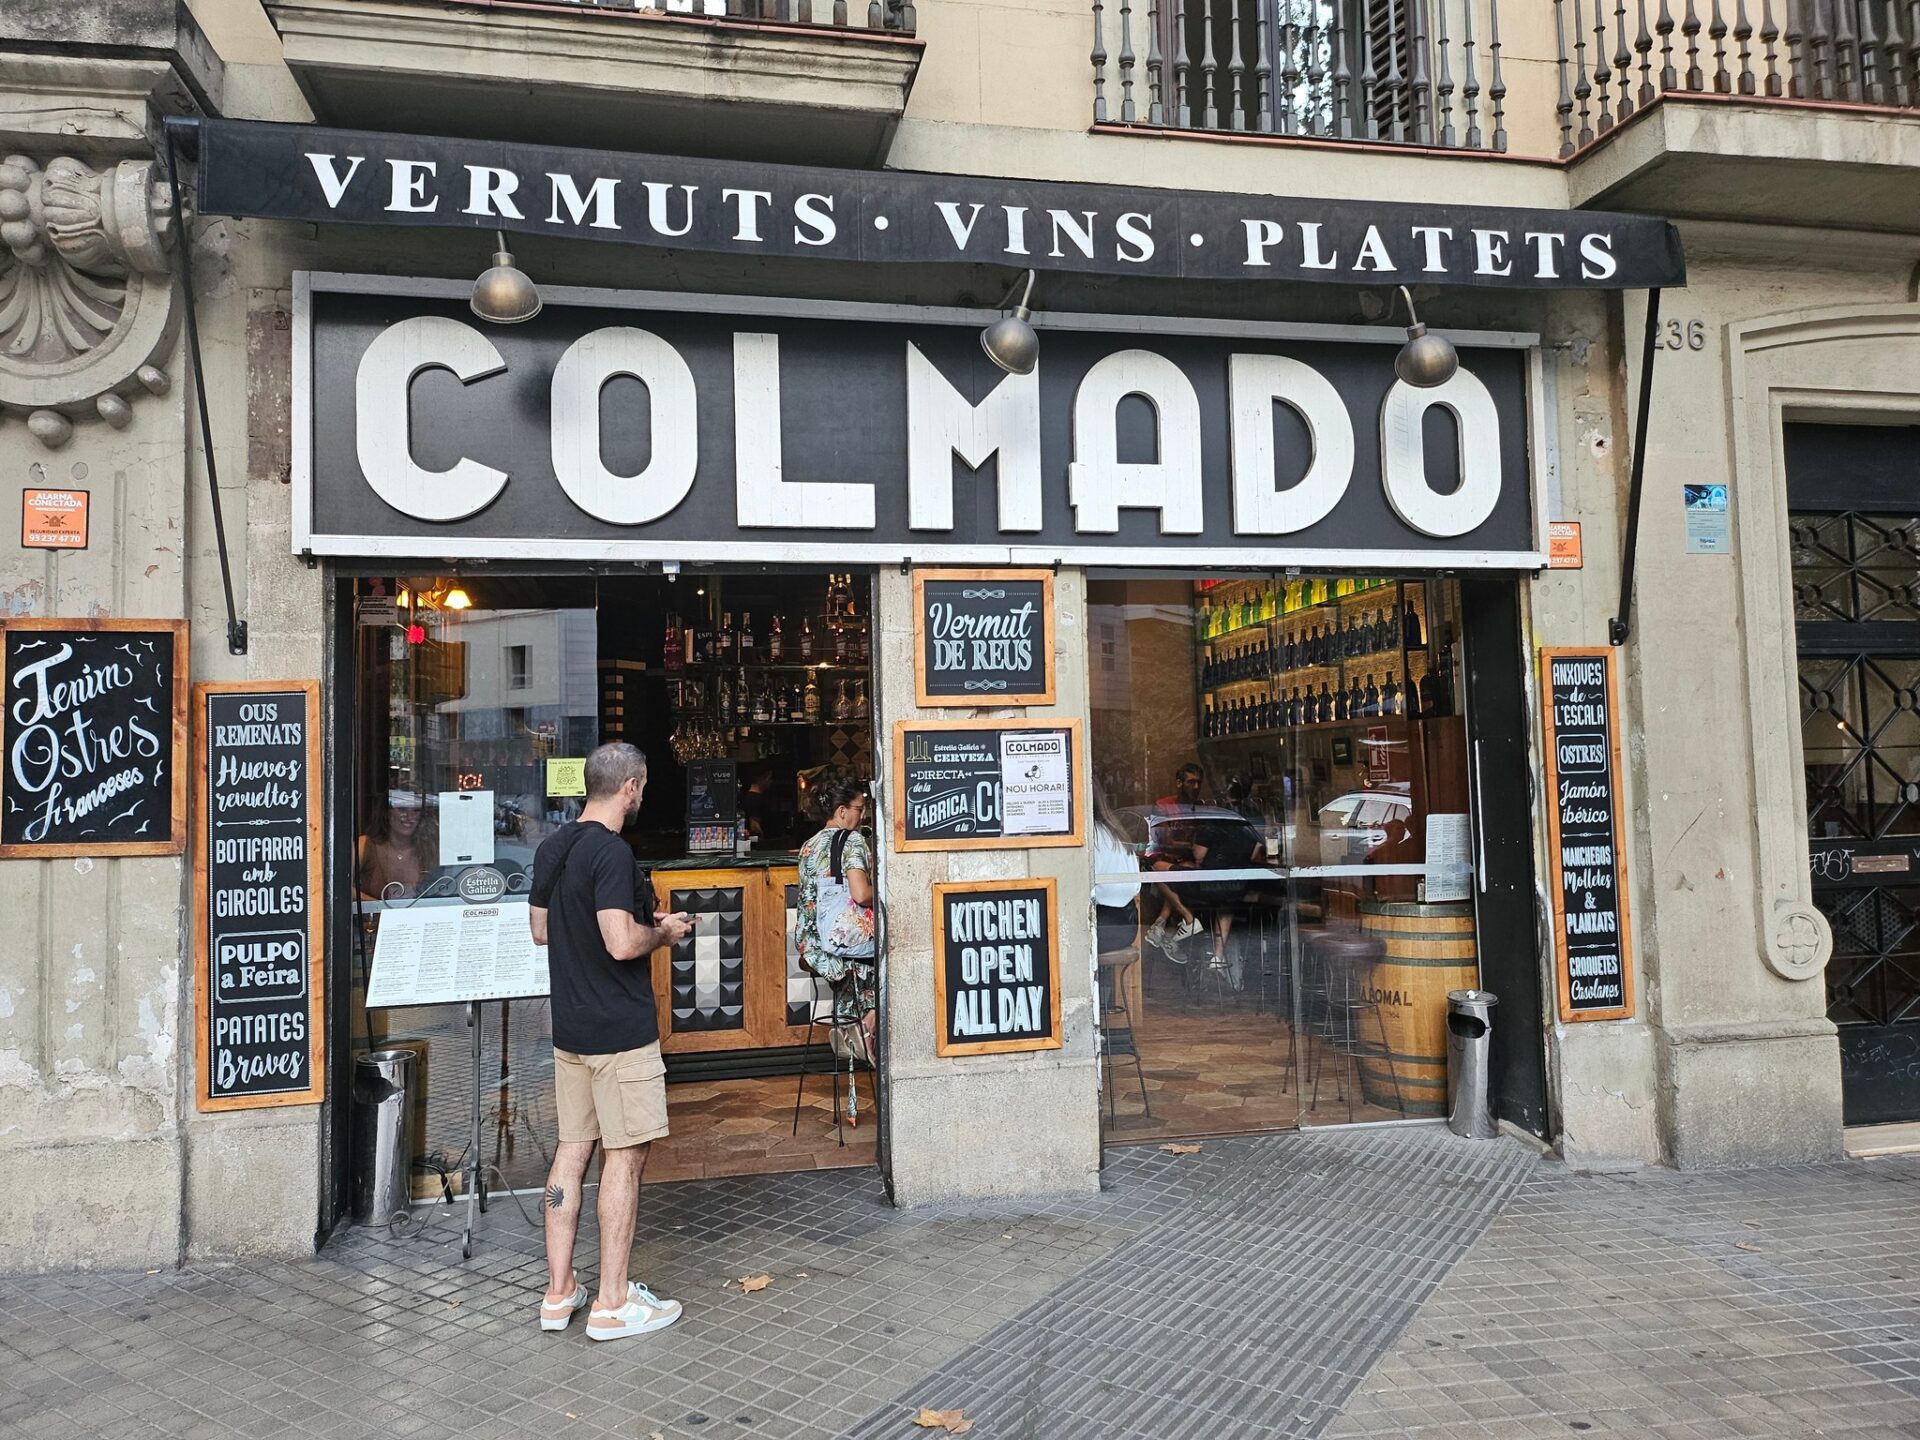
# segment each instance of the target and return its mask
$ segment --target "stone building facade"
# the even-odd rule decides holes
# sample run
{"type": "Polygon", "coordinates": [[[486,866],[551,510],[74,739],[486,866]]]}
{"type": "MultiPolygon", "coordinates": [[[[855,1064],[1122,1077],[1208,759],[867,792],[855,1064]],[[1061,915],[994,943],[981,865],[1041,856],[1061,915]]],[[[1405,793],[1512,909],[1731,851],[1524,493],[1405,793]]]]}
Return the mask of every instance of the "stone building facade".
{"type": "MultiPolygon", "coordinates": [[[[1537,649],[1607,643],[1631,532],[1636,571],[1630,635],[1618,650],[1636,1013],[1600,1024],[1531,1016],[1547,1097],[1542,1139],[1582,1166],[1738,1166],[1838,1157],[1845,1114],[1914,1119],[1868,1052],[1911,1043],[1920,994],[1900,886],[1815,892],[1809,836],[1891,856],[1912,832],[1914,687],[1901,626],[1920,625],[1915,517],[1791,492],[1791,427],[1862,428],[1886,472],[1920,482],[1919,42],[1900,6],[1862,3],[1880,23],[1873,46],[1749,26],[1737,45],[1681,27],[1643,37],[1560,4],[1416,6],[1380,57],[1358,125],[1326,124],[1314,79],[1265,47],[1307,23],[1240,0],[1218,6],[1244,55],[1186,53],[1186,7],[1121,0],[927,0],[836,25],[842,5],[417,4],[412,0],[152,0],[76,5],[25,0],[0,13],[0,458],[9,486],[89,490],[92,537],[72,554],[0,543],[0,616],[186,618],[193,680],[321,678],[337,674],[337,563],[295,553],[296,275],[316,273],[470,281],[491,248],[473,233],[244,218],[172,210],[163,127],[170,117],[214,117],[740,160],[1218,193],[1638,213],[1676,222],[1688,283],[1663,294],[1640,514],[1628,507],[1647,298],[1640,292],[1433,287],[1419,302],[1436,330],[1537,334],[1544,435],[1534,458],[1549,520],[1580,523],[1582,566],[1523,574],[1512,674],[1527,694],[1536,872],[1546,874],[1537,649]],[[1816,655],[1873,680],[1883,728],[1847,754],[1808,753],[1808,724],[1860,728],[1843,686],[1811,679],[1803,627],[1847,618],[1879,629],[1816,655]],[[187,341],[181,251],[193,268],[207,411],[244,654],[230,653],[219,547],[187,341]],[[1820,518],[1855,514],[1906,537],[1870,565],[1821,557],[1820,518]],[[1721,554],[1691,529],[1685,486],[1725,485],[1731,530],[1721,554]],[[1471,94],[1395,68],[1415,52],[1479,65],[1471,94]],[[1825,589],[1866,575],[1891,597],[1874,613],[1821,611],[1825,589]],[[1847,792],[1849,765],[1885,771],[1877,799],[1847,792]]],[[[0,1160],[14,1187],[0,1227],[0,1267],[153,1266],[188,1256],[309,1250],[324,1233],[343,1102],[203,1114],[195,1104],[193,873],[185,855],[0,859],[0,1160]]],[[[1083,896],[1095,871],[1086,849],[901,854],[883,849],[881,890],[890,895],[887,1172],[898,1203],[1096,1187],[1101,1146],[1092,937],[1062,930],[1060,1049],[953,1061],[934,1050],[933,936],[916,897],[937,881],[1044,876],[1083,896]]],[[[996,267],[778,261],[531,237],[514,250],[542,285],[988,310],[1008,281],[996,267]]],[[[1341,326],[1385,323],[1378,286],[1277,286],[1061,273],[1043,277],[1042,312],[1341,326]]],[[[877,714],[914,718],[911,584],[900,565],[873,568],[877,714]]],[[[1058,696],[1029,719],[1088,712],[1088,566],[1067,564],[1056,579],[1058,696]]],[[[1545,918],[1532,964],[1551,998],[1554,953],[1545,918]]]]}

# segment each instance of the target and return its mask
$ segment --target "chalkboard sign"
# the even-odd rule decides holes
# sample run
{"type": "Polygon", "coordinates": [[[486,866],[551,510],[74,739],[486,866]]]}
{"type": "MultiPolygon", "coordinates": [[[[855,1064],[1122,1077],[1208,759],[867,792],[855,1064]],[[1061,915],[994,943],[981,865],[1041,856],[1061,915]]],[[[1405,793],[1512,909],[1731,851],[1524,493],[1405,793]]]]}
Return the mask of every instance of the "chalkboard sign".
{"type": "Polygon", "coordinates": [[[936,1051],[943,1056],[1055,1049],[1062,1045],[1056,880],[1050,878],[936,883],[933,888],[937,1010],[936,1051]]]}
{"type": "Polygon", "coordinates": [[[185,724],[189,674],[187,627],[185,620],[21,618],[0,622],[4,682],[0,692],[0,756],[4,756],[4,804],[0,804],[0,858],[52,858],[88,855],[179,855],[186,842],[185,724]]]}
{"type": "Polygon", "coordinates": [[[195,814],[193,839],[198,1099],[202,1111],[317,1103],[323,1098],[322,1032],[323,972],[317,922],[322,891],[319,818],[314,799],[320,778],[317,682],[205,682],[194,687],[195,814]]]}
{"type": "Polygon", "coordinates": [[[897,721],[893,733],[893,828],[895,847],[902,851],[1073,846],[1083,844],[1084,750],[1078,718],[1048,723],[999,720],[897,721]]]}
{"type": "Polygon", "coordinates": [[[916,572],[914,576],[916,702],[920,707],[1053,704],[1055,696],[1053,656],[1053,572],[1010,569],[916,572]]]}
{"type": "Polygon", "coordinates": [[[1549,864],[1557,873],[1555,915],[1556,968],[1560,1015],[1564,1021],[1621,1019],[1633,1015],[1633,986],[1624,854],[1616,675],[1611,648],[1542,650],[1545,737],[1549,780],[1549,864]]]}

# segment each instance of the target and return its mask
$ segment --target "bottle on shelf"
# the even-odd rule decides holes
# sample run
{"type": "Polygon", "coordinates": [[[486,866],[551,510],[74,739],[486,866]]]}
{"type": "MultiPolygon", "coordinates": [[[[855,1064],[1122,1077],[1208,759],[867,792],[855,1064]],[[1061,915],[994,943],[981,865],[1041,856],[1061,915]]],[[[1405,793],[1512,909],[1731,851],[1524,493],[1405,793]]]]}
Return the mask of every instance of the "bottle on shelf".
{"type": "Polygon", "coordinates": [[[746,721],[751,715],[751,701],[745,668],[738,668],[733,695],[733,718],[737,721],[746,721]]]}
{"type": "Polygon", "coordinates": [[[853,718],[853,704],[849,691],[848,682],[844,678],[838,682],[832,713],[835,721],[843,722],[853,718]]]}
{"type": "Polygon", "coordinates": [[[797,682],[786,687],[786,699],[785,703],[786,717],[790,722],[802,722],[806,720],[804,701],[804,689],[797,682]]]}
{"type": "Polygon", "coordinates": [[[718,653],[716,658],[723,663],[731,663],[736,657],[733,617],[730,611],[724,614],[718,640],[718,653]]]}
{"type": "Polygon", "coordinates": [[[862,678],[855,680],[855,718],[870,718],[870,703],[866,680],[862,678]]]}
{"type": "Polygon", "coordinates": [[[1364,694],[1359,677],[1356,673],[1349,686],[1347,692],[1347,719],[1360,719],[1363,714],[1364,694]]]}
{"type": "Polygon", "coordinates": [[[1330,692],[1329,682],[1322,679],[1319,692],[1315,700],[1315,712],[1314,719],[1316,723],[1324,723],[1332,721],[1335,717],[1333,696],[1330,692]]]}
{"type": "Polygon", "coordinates": [[[1405,648],[1409,650],[1416,650],[1424,648],[1426,641],[1420,616],[1411,599],[1407,599],[1405,606],[1402,628],[1405,648]]]}
{"type": "Polygon", "coordinates": [[[677,613],[668,616],[663,645],[663,658],[665,669],[670,672],[680,671],[685,667],[680,636],[680,620],[677,613]]]}
{"type": "Polygon", "coordinates": [[[809,617],[803,619],[802,629],[799,640],[799,658],[802,663],[812,663],[814,659],[814,638],[809,617]]]}
{"type": "Polygon", "coordinates": [[[1380,694],[1381,700],[1379,713],[1385,716],[1399,716],[1404,713],[1396,671],[1389,670],[1386,675],[1385,683],[1381,688],[1380,694]]]}
{"type": "Polygon", "coordinates": [[[847,627],[837,616],[828,620],[831,633],[830,652],[833,665],[843,665],[847,663],[848,655],[848,640],[847,627]]]}
{"type": "Polygon", "coordinates": [[[777,664],[782,662],[784,654],[784,640],[781,617],[776,615],[770,619],[767,643],[767,662],[777,664]]]}
{"type": "Polygon", "coordinates": [[[750,613],[743,613],[741,623],[737,636],[737,653],[739,662],[743,664],[753,662],[755,658],[756,645],[750,613]]]}
{"type": "Polygon", "coordinates": [[[1375,683],[1375,675],[1368,673],[1366,680],[1362,703],[1362,714],[1368,717],[1379,717],[1382,713],[1382,693],[1375,683]]]}
{"type": "Polygon", "coordinates": [[[723,671],[716,679],[714,683],[717,715],[724,721],[732,714],[732,683],[723,671]]]}
{"type": "Polygon", "coordinates": [[[1204,737],[1212,738],[1217,735],[1216,723],[1217,719],[1213,700],[1211,696],[1205,698],[1201,732],[1204,737]]]}
{"type": "Polygon", "coordinates": [[[807,678],[803,698],[803,718],[809,723],[817,723],[821,717],[821,701],[815,675],[810,671],[807,678]]]}
{"type": "Polygon", "coordinates": [[[751,719],[757,723],[767,723],[773,719],[772,707],[773,703],[770,691],[770,682],[764,682],[755,692],[751,710],[751,719]]]}

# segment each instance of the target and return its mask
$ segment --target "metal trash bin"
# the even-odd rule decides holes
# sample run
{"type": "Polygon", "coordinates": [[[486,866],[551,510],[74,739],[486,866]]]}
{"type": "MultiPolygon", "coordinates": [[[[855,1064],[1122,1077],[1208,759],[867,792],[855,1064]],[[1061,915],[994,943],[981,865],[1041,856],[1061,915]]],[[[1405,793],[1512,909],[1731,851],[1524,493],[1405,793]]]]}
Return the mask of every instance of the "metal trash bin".
{"type": "Polygon", "coordinates": [[[1498,1132],[1492,1113],[1489,1071],[1491,1040],[1491,1009],[1499,1000],[1494,993],[1476,989],[1448,991],[1447,1042],[1448,1127],[1456,1134],[1468,1138],[1494,1138],[1498,1132]]]}
{"type": "Polygon", "coordinates": [[[360,1225],[386,1225],[411,1214],[411,1159],[413,1151],[410,1095],[415,1052],[406,1048],[372,1051],[357,1058],[352,1089],[349,1149],[352,1218],[360,1225]]]}

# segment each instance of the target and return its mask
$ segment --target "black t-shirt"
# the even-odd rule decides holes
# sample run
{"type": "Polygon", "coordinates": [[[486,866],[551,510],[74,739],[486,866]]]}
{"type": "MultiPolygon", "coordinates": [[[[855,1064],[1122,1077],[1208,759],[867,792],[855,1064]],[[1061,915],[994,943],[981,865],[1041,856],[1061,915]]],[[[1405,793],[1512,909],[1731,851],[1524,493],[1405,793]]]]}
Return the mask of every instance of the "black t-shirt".
{"type": "Polygon", "coordinates": [[[606,950],[596,915],[602,909],[625,909],[646,925],[655,920],[651,886],[624,840],[598,822],[572,821],[542,842],[535,855],[530,903],[547,909],[553,1043],[559,1050],[599,1056],[644,1047],[660,1039],[649,957],[617,962],[606,950]]]}

